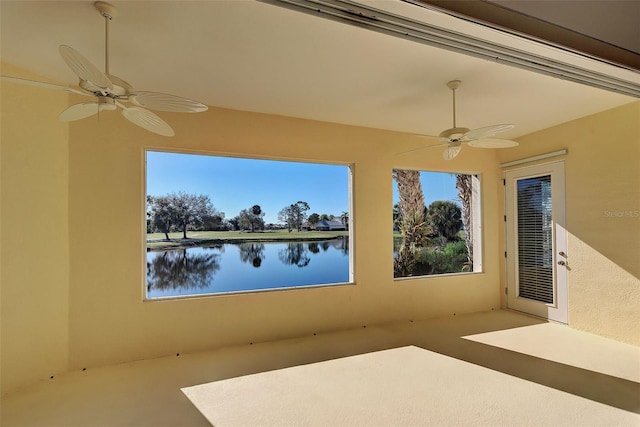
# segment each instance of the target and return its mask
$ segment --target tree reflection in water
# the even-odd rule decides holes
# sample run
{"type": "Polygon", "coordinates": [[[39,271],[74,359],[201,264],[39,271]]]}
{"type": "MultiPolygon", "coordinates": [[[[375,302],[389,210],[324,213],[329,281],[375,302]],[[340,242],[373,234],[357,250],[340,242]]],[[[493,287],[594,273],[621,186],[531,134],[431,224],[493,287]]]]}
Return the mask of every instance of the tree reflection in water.
{"type": "Polygon", "coordinates": [[[250,264],[257,268],[261,267],[262,262],[265,258],[265,245],[260,243],[244,243],[239,245],[240,258],[242,262],[250,264]]]}
{"type": "Polygon", "coordinates": [[[278,251],[278,256],[282,263],[286,265],[295,265],[301,268],[306,266],[310,263],[310,259],[308,255],[307,256],[307,251],[304,247],[303,243],[295,243],[287,243],[285,248],[278,251]]]}
{"type": "Polygon", "coordinates": [[[307,243],[308,251],[314,254],[318,254],[321,250],[325,252],[329,250],[332,246],[335,249],[340,251],[345,256],[349,254],[349,244],[348,236],[344,238],[340,238],[329,241],[317,242],[311,242],[307,243]]]}
{"type": "Polygon", "coordinates": [[[159,254],[147,263],[147,291],[156,290],[189,290],[202,289],[210,286],[213,281],[214,274],[220,269],[219,259],[221,255],[214,253],[189,253],[186,249],[169,251],[159,254]]]}
{"type": "Polygon", "coordinates": [[[349,242],[348,238],[342,238],[344,239],[339,239],[340,244],[338,248],[336,249],[340,249],[343,255],[348,256],[349,252],[349,242]]]}

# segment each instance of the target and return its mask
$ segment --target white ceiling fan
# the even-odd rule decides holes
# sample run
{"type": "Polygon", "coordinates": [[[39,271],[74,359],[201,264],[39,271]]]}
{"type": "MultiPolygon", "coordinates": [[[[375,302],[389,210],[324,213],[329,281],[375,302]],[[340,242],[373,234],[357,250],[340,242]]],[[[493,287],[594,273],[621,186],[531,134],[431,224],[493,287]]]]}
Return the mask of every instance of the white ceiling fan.
{"type": "Polygon", "coordinates": [[[69,46],[61,45],[59,51],[64,61],[79,78],[79,88],[58,85],[8,76],[2,76],[3,79],[34,85],[63,90],[69,92],[96,98],[96,100],[72,105],[61,113],[59,117],[60,121],[75,121],[97,114],[103,111],[112,111],[120,108],[124,117],[133,123],[149,131],[164,136],[174,136],[175,132],[165,121],[147,109],[172,112],[182,112],[193,113],[206,111],[208,107],[201,103],[190,99],[162,93],[143,91],[135,91],[131,85],[117,76],[109,74],[109,22],[117,13],[116,8],[109,3],[101,1],[95,1],[94,6],[105,19],[105,73],[101,71],[77,51],[69,46]]]}
{"type": "Polygon", "coordinates": [[[447,83],[447,87],[452,90],[453,98],[453,127],[443,131],[437,136],[425,135],[417,135],[421,137],[436,139],[444,143],[408,151],[400,154],[407,153],[434,147],[447,146],[443,153],[444,160],[451,160],[457,156],[461,150],[463,144],[467,144],[472,147],[481,148],[505,148],[517,146],[518,142],[510,140],[493,138],[496,134],[512,129],[516,126],[512,124],[500,124],[474,129],[456,126],[456,115],[455,92],[462,83],[460,80],[452,80],[447,83]]]}

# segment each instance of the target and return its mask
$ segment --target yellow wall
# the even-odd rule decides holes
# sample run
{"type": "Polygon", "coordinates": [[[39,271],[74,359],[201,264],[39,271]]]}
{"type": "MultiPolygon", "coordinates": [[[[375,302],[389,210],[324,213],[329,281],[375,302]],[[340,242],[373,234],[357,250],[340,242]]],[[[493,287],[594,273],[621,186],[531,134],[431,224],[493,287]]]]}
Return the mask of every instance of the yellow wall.
{"type": "MultiPolygon", "coordinates": [[[[500,215],[496,154],[490,150],[466,150],[454,164],[441,160],[440,150],[429,150],[399,157],[394,154],[419,146],[425,141],[399,133],[212,108],[201,114],[161,114],[177,130],[174,138],[159,137],[133,125],[114,112],[76,122],[67,127],[55,121],[59,111],[66,107],[65,96],[6,82],[1,85],[15,100],[2,103],[3,204],[14,193],[29,201],[35,194],[37,207],[26,214],[17,206],[6,212],[3,205],[2,254],[13,248],[23,249],[13,255],[17,260],[29,253],[29,261],[41,275],[25,269],[7,269],[11,259],[2,259],[3,370],[12,372],[13,381],[3,381],[3,391],[61,371],[212,348],[231,344],[263,341],[402,319],[420,319],[499,308],[499,241],[485,238],[484,274],[393,281],[392,268],[391,170],[399,167],[482,174],[485,236],[497,236],[499,224],[491,219],[500,215]],[[218,154],[353,164],[355,285],[149,302],[142,302],[145,275],[144,230],[144,148],[166,149],[218,154]],[[4,160],[6,153],[29,151],[31,163],[4,160]],[[46,326],[34,335],[25,319],[40,319],[46,326]],[[12,212],[19,219],[10,234],[4,230],[12,212]],[[20,179],[5,181],[5,174],[19,175],[20,179]],[[61,135],[51,146],[52,133],[61,135]],[[5,307],[20,307],[18,311],[4,311],[5,307]]],[[[78,102],[82,99],[72,96],[69,102],[78,102]]]]}
{"type": "Polygon", "coordinates": [[[569,153],[565,158],[566,188],[566,222],[568,233],[568,264],[569,325],[573,327],[635,344],[640,344],[640,102],[636,102],[544,130],[519,139],[521,146],[499,152],[500,162],[506,162],[567,148],[569,153]]]}
{"type": "Polygon", "coordinates": [[[567,147],[567,223],[570,236],[569,314],[571,326],[630,342],[637,342],[639,295],[638,217],[606,218],[605,211],[638,211],[639,205],[640,102],[525,136],[520,147],[503,151],[467,149],[453,162],[443,161],[437,148],[401,156],[395,155],[426,142],[400,133],[212,108],[201,114],[161,114],[177,130],[174,139],[156,136],[127,122],[115,112],[66,125],[57,121],[58,113],[80,98],[44,89],[3,82],[1,95],[2,191],[1,262],[2,392],[64,371],[242,343],[263,341],[403,319],[422,319],[498,308],[503,288],[503,193],[498,163],[567,147]],[[142,301],[145,274],[144,231],[144,150],[148,148],[230,155],[354,164],[354,231],[355,285],[149,302],[142,301]],[[392,280],[391,170],[396,167],[481,174],[483,191],[484,273],[396,281],[392,280]]]}
{"type": "MultiPolygon", "coordinates": [[[[68,100],[65,94],[33,87],[2,84],[0,89],[1,199],[0,229],[2,238],[0,247],[1,255],[0,279],[1,313],[0,325],[1,353],[0,371],[3,391],[64,371],[68,366],[69,257],[68,192],[69,163],[68,158],[68,126],[59,122],[55,113],[67,107],[68,100]]],[[[2,73],[15,70],[3,65],[2,73]]]]}

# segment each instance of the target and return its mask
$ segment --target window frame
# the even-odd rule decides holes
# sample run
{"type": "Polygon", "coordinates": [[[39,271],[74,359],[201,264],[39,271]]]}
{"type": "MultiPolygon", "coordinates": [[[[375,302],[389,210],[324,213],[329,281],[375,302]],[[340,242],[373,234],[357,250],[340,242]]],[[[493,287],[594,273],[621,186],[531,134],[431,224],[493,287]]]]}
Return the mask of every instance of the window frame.
{"type": "MultiPolygon", "coordinates": [[[[405,167],[394,167],[393,170],[406,170],[417,171],[421,173],[433,173],[455,175],[463,174],[472,176],[472,202],[471,209],[473,221],[473,232],[474,236],[473,245],[473,271],[463,272],[465,271],[446,273],[441,273],[418,275],[403,276],[395,277],[395,270],[392,270],[393,280],[398,282],[409,280],[432,279],[453,276],[462,276],[481,274],[485,273],[483,264],[484,254],[484,199],[483,195],[484,191],[484,182],[482,173],[478,172],[456,172],[432,170],[427,170],[419,168],[405,167]]],[[[391,178],[392,186],[397,186],[395,179],[391,178]]],[[[394,248],[393,255],[393,261],[395,262],[396,257],[394,248]]],[[[392,200],[391,207],[393,209],[394,203],[392,200]]]]}
{"type": "Polygon", "coordinates": [[[325,287],[332,288],[338,288],[355,285],[356,281],[355,262],[355,243],[354,232],[355,207],[353,190],[354,186],[354,175],[355,164],[348,162],[283,158],[279,157],[269,157],[245,155],[234,155],[226,153],[203,151],[196,151],[172,148],[143,147],[142,152],[143,171],[142,184],[143,189],[142,212],[142,248],[143,252],[142,273],[142,302],[152,302],[200,298],[211,298],[269,292],[296,291],[325,287]],[[147,156],[148,152],[182,155],[188,155],[234,159],[318,165],[338,166],[347,168],[347,207],[349,216],[347,225],[348,239],[348,276],[345,282],[305,284],[290,286],[256,288],[248,289],[216,292],[196,293],[152,297],[148,296],[147,261],[147,235],[148,205],[147,201],[148,191],[148,160],[147,156]]]}

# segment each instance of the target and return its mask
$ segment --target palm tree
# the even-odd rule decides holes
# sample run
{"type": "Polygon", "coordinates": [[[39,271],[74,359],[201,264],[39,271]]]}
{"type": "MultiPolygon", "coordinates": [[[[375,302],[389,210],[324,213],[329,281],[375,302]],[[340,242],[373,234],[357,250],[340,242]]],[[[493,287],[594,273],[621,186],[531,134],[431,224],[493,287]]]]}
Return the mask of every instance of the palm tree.
{"type": "Polygon", "coordinates": [[[398,205],[400,214],[399,229],[402,236],[402,243],[398,249],[398,253],[394,263],[394,275],[403,277],[411,274],[415,266],[415,255],[416,247],[421,247],[428,233],[428,228],[425,222],[424,207],[424,196],[421,185],[419,171],[394,169],[393,176],[397,184],[399,196],[399,201],[398,205]]]}
{"type": "Polygon", "coordinates": [[[340,216],[340,219],[343,225],[345,225],[345,227],[348,231],[349,216],[349,212],[345,211],[343,211],[340,216]]]}
{"type": "Polygon", "coordinates": [[[456,174],[456,187],[458,191],[458,196],[462,206],[462,220],[465,233],[465,242],[467,249],[469,270],[473,271],[473,227],[471,210],[472,198],[472,175],[464,174],[456,174]]]}

